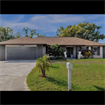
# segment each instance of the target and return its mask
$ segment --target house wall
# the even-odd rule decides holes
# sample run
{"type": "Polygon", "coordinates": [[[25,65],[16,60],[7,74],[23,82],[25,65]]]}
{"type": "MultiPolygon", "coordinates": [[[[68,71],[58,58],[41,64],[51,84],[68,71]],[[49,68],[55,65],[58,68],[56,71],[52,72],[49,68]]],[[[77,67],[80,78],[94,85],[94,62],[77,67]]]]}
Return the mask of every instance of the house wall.
{"type": "Polygon", "coordinates": [[[3,60],[5,60],[5,45],[0,45],[0,58],[1,62],[3,60]]]}
{"type": "Polygon", "coordinates": [[[100,55],[93,55],[93,58],[103,58],[103,47],[101,45],[100,50],[100,55]]]}
{"type": "Polygon", "coordinates": [[[62,47],[65,51],[66,50],[66,46],[61,46],[61,49],[62,47]]]}
{"type": "Polygon", "coordinates": [[[43,45],[37,45],[36,50],[36,59],[42,57],[43,57],[43,45]]]}
{"type": "Polygon", "coordinates": [[[43,51],[43,57],[46,53],[46,46],[44,46],[42,47],[43,51]]]}

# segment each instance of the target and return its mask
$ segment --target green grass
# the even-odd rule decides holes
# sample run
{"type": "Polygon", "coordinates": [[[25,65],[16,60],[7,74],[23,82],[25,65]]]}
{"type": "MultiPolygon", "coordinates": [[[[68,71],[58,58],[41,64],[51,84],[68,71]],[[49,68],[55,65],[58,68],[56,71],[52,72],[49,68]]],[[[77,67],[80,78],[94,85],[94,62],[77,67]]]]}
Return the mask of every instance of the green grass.
{"type": "Polygon", "coordinates": [[[43,74],[34,68],[33,69],[28,75],[27,78],[27,83],[31,91],[68,91],[68,71],[66,67],[66,62],[68,61],[72,63],[73,65],[73,69],[71,71],[72,87],[72,91],[105,91],[105,59],[78,59],[74,60],[51,60],[52,64],[52,65],[49,71],[46,71],[46,76],[49,76],[46,78],[41,78],[38,76],[43,74]]]}

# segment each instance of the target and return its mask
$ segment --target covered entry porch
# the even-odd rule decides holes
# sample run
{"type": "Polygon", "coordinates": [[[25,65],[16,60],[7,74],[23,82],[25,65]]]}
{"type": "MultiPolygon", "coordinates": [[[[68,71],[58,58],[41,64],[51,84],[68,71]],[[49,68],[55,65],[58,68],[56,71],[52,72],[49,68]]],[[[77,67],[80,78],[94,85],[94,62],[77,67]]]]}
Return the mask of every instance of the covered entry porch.
{"type": "Polygon", "coordinates": [[[66,50],[66,57],[69,59],[78,59],[78,53],[79,55],[78,51],[81,50],[91,50],[92,54],[92,58],[103,58],[103,54],[104,56],[103,51],[103,46],[64,46],[66,47],[61,47],[66,50]]]}

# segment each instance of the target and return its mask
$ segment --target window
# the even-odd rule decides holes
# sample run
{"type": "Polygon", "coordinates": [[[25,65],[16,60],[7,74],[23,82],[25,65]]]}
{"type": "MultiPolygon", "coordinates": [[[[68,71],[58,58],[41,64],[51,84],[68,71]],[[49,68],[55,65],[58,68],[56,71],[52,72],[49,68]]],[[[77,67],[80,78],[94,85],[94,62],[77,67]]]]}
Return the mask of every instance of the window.
{"type": "Polygon", "coordinates": [[[100,55],[100,47],[93,47],[93,55],[100,55]]]}

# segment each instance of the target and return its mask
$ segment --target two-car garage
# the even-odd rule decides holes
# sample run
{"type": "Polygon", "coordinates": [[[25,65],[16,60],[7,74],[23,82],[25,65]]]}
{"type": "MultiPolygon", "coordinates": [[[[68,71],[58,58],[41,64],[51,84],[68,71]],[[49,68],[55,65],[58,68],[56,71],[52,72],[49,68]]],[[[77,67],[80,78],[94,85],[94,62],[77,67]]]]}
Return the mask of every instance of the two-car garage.
{"type": "Polygon", "coordinates": [[[7,47],[7,60],[11,60],[24,59],[36,59],[36,47],[7,47]]]}
{"type": "Polygon", "coordinates": [[[0,47],[0,60],[33,60],[43,56],[43,46],[41,45],[3,45],[1,46],[0,47]]]}
{"type": "Polygon", "coordinates": [[[5,48],[5,59],[8,60],[12,60],[25,59],[36,59],[36,45],[6,45],[5,48]]]}
{"type": "MultiPolygon", "coordinates": [[[[32,38],[26,37],[20,37],[22,38],[18,38],[5,41],[1,42],[0,43],[0,60],[31,60],[31,59],[33,60],[39,58],[43,56],[43,43],[41,44],[35,40],[35,42],[32,38]]],[[[46,53],[45,51],[44,53],[46,53]]]]}

